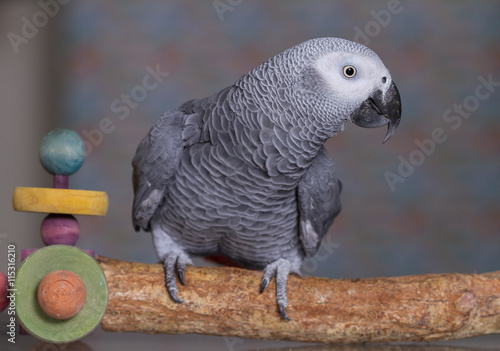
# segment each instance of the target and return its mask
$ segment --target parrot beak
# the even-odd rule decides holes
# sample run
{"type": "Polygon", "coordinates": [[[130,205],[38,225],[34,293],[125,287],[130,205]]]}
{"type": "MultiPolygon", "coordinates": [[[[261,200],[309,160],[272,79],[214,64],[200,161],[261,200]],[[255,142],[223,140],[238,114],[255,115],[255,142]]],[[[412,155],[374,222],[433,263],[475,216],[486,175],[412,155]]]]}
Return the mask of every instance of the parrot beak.
{"type": "Polygon", "coordinates": [[[401,117],[401,102],[399,92],[393,81],[389,88],[383,96],[381,89],[371,94],[369,98],[362,103],[358,109],[351,114],[351,121],[358,126],[368,128],[374,128],[388,125],[388,130],[385,138],[383,142],[384,143],[394,134],[398,127],[401,117]]]}

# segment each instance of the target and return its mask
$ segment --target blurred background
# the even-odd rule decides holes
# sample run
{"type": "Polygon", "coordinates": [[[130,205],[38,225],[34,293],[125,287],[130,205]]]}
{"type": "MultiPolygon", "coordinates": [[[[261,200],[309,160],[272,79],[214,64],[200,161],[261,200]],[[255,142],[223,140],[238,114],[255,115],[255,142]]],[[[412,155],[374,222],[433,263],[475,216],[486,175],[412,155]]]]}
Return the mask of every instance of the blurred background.
{"type": "Polygon", "coordinates": [[[399,131],[384,145],[385,128],[365,130],[348,123],[346,130],[325,144],[344,185],[342,196],[343,210],[335,221],[317,257],[308,260],[303,268],[304,274],[336,278],[354,278],[447,272],[477,273],[500,269],[498,250],[500,246],[500,122],[500,1],[350,1],[290,0],[285,2],[217,0],[211,1],[185,1],[51,0],[31,1],[13,0],[0,2],[0,143],[1,147],[0,220],[0,269],[5,272],[7,263],[3,257],[9,243],[16,243],[19,257],[21,248],[44,246],[38,233],[43,214],[17,213],[12,210],[11,199],[15,186],[51,187],[52,180],[37,161],[40,138],[57,126],[76,130],[86,142],[88,155],[82,169],[70,178],[71,188],[106,191],[111,199],[107,217],[78,217],[82,229],[78,247],[95,250],[98,254],[129,261],[157,262],[149,233],[134,233],[130,216],[132,199],[131,160],[138,144],[161,114],[189,99],[205,97],[221,90],[269,57],[313,37],[334,36],[357,41],[375,50],[389,69],[402,97],[403,113],[399,131]]]}

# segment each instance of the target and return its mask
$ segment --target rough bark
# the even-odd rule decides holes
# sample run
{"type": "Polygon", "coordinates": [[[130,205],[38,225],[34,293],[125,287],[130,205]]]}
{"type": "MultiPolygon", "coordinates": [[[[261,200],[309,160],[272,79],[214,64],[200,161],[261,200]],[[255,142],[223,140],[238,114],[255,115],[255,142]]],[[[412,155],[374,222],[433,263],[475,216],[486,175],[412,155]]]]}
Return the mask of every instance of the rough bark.
{"type": "Polygon", "coordinates": [[[163,265],[125,262],[98,256],[99,262],[107,278],[109,287],[109,304],[102,322],[104,330],[119,332],[164,333],[171,334],[194,333],[249,338],[271,339],[323,343],[343,343],[448,340],[500,332],[500,272],[481,274],[442,274],[348,280],[339,280],[291,275],[288,284],[289,305],[287,312],[293,321],[285,321],[279,313],[276,303],[274,282],[260,295],[259,288],[262,272],[234,268],[188,267],[186,274],[186,286],[179,285],[179,297],[185,301],[181,305],[173,302],[165,289],[163,265]]]}

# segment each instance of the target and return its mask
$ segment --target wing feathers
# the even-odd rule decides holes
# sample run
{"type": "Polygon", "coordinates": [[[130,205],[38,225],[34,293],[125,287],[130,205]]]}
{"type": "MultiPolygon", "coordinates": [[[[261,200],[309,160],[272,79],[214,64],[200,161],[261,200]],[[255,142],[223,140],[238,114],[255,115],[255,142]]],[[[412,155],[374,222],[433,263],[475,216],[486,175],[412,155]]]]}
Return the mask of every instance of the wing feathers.
{"type": "Polygon", "coordinates": [[[305,253],[309,257],[314,255],[319,248],[321,241],[326,234],[334,219],[341,210],[340,195],[342,186],[339,180],[335,176],[333,164],[324,148],[322,148],[316,158],[302,178],[298,187],[298,204],[300,223],[299,229],[300,233],[300,240],[305,253]]]}
{"type": "Polygon", "coordinates": [[[136,230],[142,229],[145,230],[150,230],[150,220],[161,203],[169,180],[174,174],[177,168],[181,158],[183,150],[183,136],[182,130],[184,117],[183,113],[177,110],[173,110],[165,113],[155,124],[145,138],[140,142],[135,155],[132,161],[133,172],[134,199],[132,212],[133,216],[133,224],[136,230]]]}

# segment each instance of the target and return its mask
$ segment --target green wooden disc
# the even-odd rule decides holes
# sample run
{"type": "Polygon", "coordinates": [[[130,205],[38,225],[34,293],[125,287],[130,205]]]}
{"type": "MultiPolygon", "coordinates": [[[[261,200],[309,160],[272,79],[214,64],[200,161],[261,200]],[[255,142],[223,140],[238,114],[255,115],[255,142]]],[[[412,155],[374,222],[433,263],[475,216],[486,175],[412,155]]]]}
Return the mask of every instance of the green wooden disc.
{"type": "Polygon", "coordinates": [[[64,245],[53,245],[39,249],[25,259],[18,269],[16,277],[16,308],[20,323],[29,333],[45,341],[55,343],[67,343],[80,339],[96,328],[105,313],[108,301],[108,288],[106,278],[98,263],[90,255],[75,247],[64,245]],[[77,315],[67,320],[58,320],[46,315],[38,304],[37,291],[40,281],[49,273],[56,270],[68,270],[74,272],[82,279],[86,287],[87,295],[85,305],[77,315]]]}

